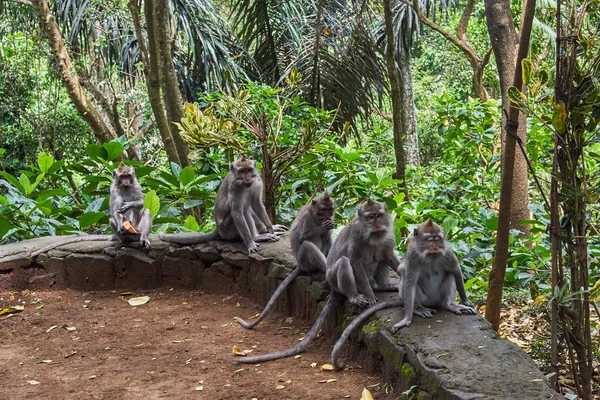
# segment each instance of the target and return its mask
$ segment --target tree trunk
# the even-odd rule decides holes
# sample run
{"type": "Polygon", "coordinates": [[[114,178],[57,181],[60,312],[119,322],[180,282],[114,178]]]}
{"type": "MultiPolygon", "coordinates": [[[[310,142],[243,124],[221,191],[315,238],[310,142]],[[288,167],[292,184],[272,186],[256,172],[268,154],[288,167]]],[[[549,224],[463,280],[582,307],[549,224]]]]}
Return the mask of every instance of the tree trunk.
{"type": "Polygon", "coordinates": [[[139,16],[139,11],[135,0],[129,0],[128,6],[132,15],[144,66],[144,71],[149,99],[159,133],[161,137],[169,161],[181,165],[177,149],[170,131],[160,95],[160,84],[158,74],[158,69],[157,50],[154,44],[155,38],[153,14],[153,0],[146,0],[144,3],[144,11],[149,45],[149,49],[146,45],[146,42],[142,32],[139,16]]]}
{"type": "Polygon", "coordinates": [[[183,101],[180,90],[177,76],[173,62],[172,40],[170,32],[171,28],[168,0],[154,0],[154,18],[156,25],[154,42],[149,43],[149,47],[156,46],[157,48],[155,52],[158,56],[159,74],[159,79],[170,131],[174,141],[181,164],[183,166],[191,164],[188,158],[189,148],[180,135],[174,123],[180,123],[184,116],[183,101]]]}
{"type": "Polygon", "coordinates": [[[405,143],[406,164],[420,165],[419,143],[417,125],[416,110],[414,102],[410,54],[406,51],[398,54],[398,59],[397,66],[399,82],[400,104],[399,108],[400,112],[401,126],[401,135],[406,138],[405,143]]]}
{"type": "MultiPolygon", "coordinates": [[[[495,330],[499,329],[502,295],[508,255],[508,245],[509,237],[513,182],[513,173],[515,165],[515,154],[516,142],[515,138],[519,125],[519,111],[516,106],[511,104],[509,110],[507,126],[507,133],[505,137],[500,199],[500,205],[494,261],[489,280],[489,285],[485,316],[495,330]]],[[[493,44],[499,71],[502,67],[506,73],[506,64],[501,67],[498,60],[502,58],[502,54],[510,50],[508,46],[499,48],[496,53],[496,46],[500,45],[499,35],[507,34],[505,30],[513,22],[510,13],[510,1],[502,0],[486,0],[486,17],[491,40],[493,44]]],[[[531,30],[535,8],[536,0],[528,0],[526,5],[513,80],[513,86],[522,89],[522,73],[521,62],[528,54],[531,30]]],[[[510,104],[505,102],[504,107],[510,104]]]]}
{"type": "Polygon", "coordinates": [[[81,117],[90,127],[99,142],[102,143],[109,142],[117,137],[108,127],[104,122],[95,107],[90,102],[84,91],[77,74],[73,71],[71,58],[66,49],[63,43],[61,34],[54,18],[51,13],[45,0],[32,0],[31,4],[37,12],[39,19],[40,25],[47,39],[53,58],[53,63],[57,74],[60,78],[67,91],[70,98],[81,117]]]}
{"type": "Polygon", "coordinates": [[[402,101],[400,90],[400,78],[394,55],[394,33],[393,35],[391,0],[384,0],[383,4],[384,12],[386,40],[385,58],[389,76],[391,91],[392,112],[393,122],[394,145],[396,160],[396,179],[401,180],[400,187],[405,194],[405,201],[409,201],[409,195],[406,180],[406,158],[404,146],[404,139],[402,129],[401,111],[402,101]]]}
{"type": "MultiPolygon", "coordinates": [[[[503,147],[507,145],[507,117],[510,107],[510,101],[507,95],[507,91],[514,79],[516,65],[520,70],[521,66],[516,64],[516,54],[518,39],[513,21],[509,3],[504,0],[486,0],[485,7],[487,24],[499,74],[502,97],[503,110],[502,117],[502,133],[503,147]]],[[[525,233],[529,233],[529,226],[521,226],[519,222],[530,219],[528,187],[528,177],[527,164],[521,150],[517,149],[515,156],[515,161],[512,188],[512,211],[510,215],[510,227],[521,231],[525,233]]],[[[526,116],[521,112],[518,117],[519,126],[517,133],[524,147],[526,143],[526,116]]],[[[502,166],[507,164],[503,161],[502,166]]]]}

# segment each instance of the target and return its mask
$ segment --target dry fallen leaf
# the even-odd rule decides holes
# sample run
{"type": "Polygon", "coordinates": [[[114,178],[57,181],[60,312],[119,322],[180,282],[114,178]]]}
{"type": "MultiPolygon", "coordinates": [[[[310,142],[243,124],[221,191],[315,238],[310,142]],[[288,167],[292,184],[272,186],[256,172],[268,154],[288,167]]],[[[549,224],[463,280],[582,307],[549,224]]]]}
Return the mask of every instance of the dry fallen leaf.
{"type": "Polygon", "coordinates": [[[232,354],[234,355],[241,356],[245,356],[253,351],[252,349],[243,350],[243,352],[238,346],[234,345],[232,348],[232,354]]]}
{"type": "Polygon", "coordinates": [[[71,327],[65,326],[65,329],[70,332],[76,331],[77,328],[75,327],[71,327]]]}
{"type": "Polygon", "coordinates": [[[311,363],[310,366],[311,368],[315,368],[318,364],[315,362],[311,363]]]}
{"type": "Polygon", "coordinates": [[[30,383],[29,384],[34,385],[38,385],[41,383],[35,380],[30,380],[26,382],[30,383]]]}
{"type": "Polygon", "coordinates": [[[52,326],[46,330],[46,333],[48,333],[54,329],[58,327],[56,326],[52,326]]]}
{"type": "Polygon", "coordinates": [[[327,378],[326,383],[330,383],[335,382],[338,380],[336,379],[328,379],[327,378]]]}
{"type": "Polygon", "coordinates": [[[140,296],[142,297],[137,297],[129,299],[128,302],[131,306],[137,306],[142,305],[147,303],[150,299],[148,296],[140,296]]]}
{"type": "Polygon", "coordinates": [[[197,391],[202,391],[204,389],[203,386],[199,386],[194,389],[197,391]]]}
{"type": "Polygon", "coordinates": [[[320,370],[323,371],[333,371],[334,369],[332,365],[330,364],[324,364],[320,366],[320,370]]]}
{"type": "Polygon", "coordinates": [[[130,291],[123,291],[125,292],[121,292],[120,295],[124,296],[131,295],[134,293],[130,291]]]}
{"type": "Polygon", "coordinates": [[[362,392],[361,399],[359,400],[373,400],[372,394],[371,394],[369,390],[365,387],[362,392]]]}
{"type": "Polygon", "coordinates": [[[283,385],[279,385],[275,388],[278,390],[284,389],[286,387],[283,385]]]}
{"type": "Polygon", "coordinates": [[[72,356],[76,354],[77,352],[75,351],[73,351],[71,352],[66,355],[65,354],[65,358],[71,357],[72,356]]]}
{"type": "Polygon", "coordinates": [[[41,361],[40,362],[40,363],[44,363],[48,364],[52,363],[52,360],[43,360],[41,361]]]}
{"type": "Polygon", "coordinates": [[[13,306],[7,307],[0,309],[0,316],[6,314],[10,314],[20,312],[24,310],[24,306],[20,305],[16,305],[18,306],[13,306]]]}

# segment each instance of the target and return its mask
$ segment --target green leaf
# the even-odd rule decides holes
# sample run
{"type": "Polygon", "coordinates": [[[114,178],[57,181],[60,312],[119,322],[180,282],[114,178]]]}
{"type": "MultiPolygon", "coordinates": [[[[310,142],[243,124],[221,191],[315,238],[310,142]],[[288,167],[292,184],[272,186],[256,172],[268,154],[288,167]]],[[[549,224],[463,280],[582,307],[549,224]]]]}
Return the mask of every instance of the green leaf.
{"type": "Polygon", "coordinates": [[[31,184],[28,177],[24,174],[21,174],[19,178],[19,181],[24,190],[23,193],[24,195],[28,195],[29,191],[30,190],[28,190],[31,184]]]}
{"type": "Polygon", "coordinates": [[[179,179],[179,175],[181,171],[181,166],[173,162],[170,162],[170,167],[173,175],[178,179],[179,179]]]}
{"type": "Polygon", "coordinates": [[[116,141],[110,141],[112,142],[105,143],[101,146],[106,150],[107,154],[106,160],[111,161],[116,159],[121,156],[124,150],[123,146],[120,142],[116,141]]]}
{"type": "Polygon", "coordinates": [[[144,205],[150,212],[151,216],[154,216],[159,212],[160,208],[160,200],[156,193],[156,191],[152,190],[145,194],[144,199],[144,205]]]}
{"type": "Polygon", "coordinates": [[[524,85],[528,85],[531,81],[533,76],[533,71],[534,67],[533,64],[529,58],[524,58],[521,63],[522,65],[522,77],[523,83],[524,85]]]}
{"type": "Polygon", "coordinates": [[[20,192],[23,194],[25,193],[25,189],[24,188],[19,181],[13,176],[5,171],[0,171],[0,176],[2,176],[14,187],[20,192]]]}
{"type": "Polygon", "coordinates": [[[157,168],[153,167],[149,167],[143,166],[145,167],[136,167],[135,170],[135,174],[138,179],[143,177],[154,171],[157,168]]]}
{"type": "Polygon", "coordinates": [[[85,148],[85,152],[91,157],[93,158],[97,158],[106,159],[107,153],[106,149],[99,145],[95,144],[90,144],[85,148]]]}
{"type": "Polygon", "coordinates": [[[566,127],[566,107],[562,104],[559,103],[554,105],[554,111],[552,117],[552,124],[554,128],[557,132],[561,134],[565,133],[566,127]]]}
{"type": "Polygon", "coordinates": [[[44,177],[45,177],[45,173],[41,172],[43,173],[39,174],[33,184],[31,184],[27,190],[27,195],[30,195],[35,189],[39,184],[44,177]]]}
{"type": "Polygon", "coordinates": [[[64,160],[60,160],[54,162],[47,172],[49,174],[53,174],[57,172],[58,170],[64,166],[65,162],[64,160]]]}
{"type": "Polygon", "coordinates": [[[510,101],[519,107],[526,102],[527,99],[525,95],[519,90],[516,87],[512,86],[508,88],[507,94],[510,101]]]}
{"type": "Polygon", "coordinates": [[[184,227],[190,230],[194,231],[198,231],[199,229],[199,225],[195,219],[192,215],[189,215],[186,219],[184,223],[184,227]]]}
{"type": "Polygon", "coordinates": [[[187,166],[181,170],[179,174],[179,181],[185,186],[192,182],[195,177],[195,173],[193,169],[191,167],[187,166]]]}
{"type": "Polygon", "coordinates": [[[105,215],[104,213],[100,212],[89,212],[82,214],[79,218],[80,229],[81,228],[85,228],[89,226],[93,225],[102,219],[105,215]]]}
{"type": "Polygon", "coordinates": [[[2,238],[8,231],[14,227],[12,223],[7,219],[3,217],[0,217],[0,238],[2,238]]]}
{"type": "Polygon", "coordinates": [[[493,215],[485,221],[486,228],[489,230],[496,231],[498,227],[498,217],[497,215],[493,215]]]}
{"type": "Polygon", "coordinates": [[[6,151],[6,149],[2,148],[0,148],[0,157],[2,157],[6,151]]]}
{"type": "Polygon", "coordinates": [[[54,158],[51,156],[45,153],[39,153],[38,156],[38,165],[40,169],[43,173],[47,173],[54,162],[54,158]]]}

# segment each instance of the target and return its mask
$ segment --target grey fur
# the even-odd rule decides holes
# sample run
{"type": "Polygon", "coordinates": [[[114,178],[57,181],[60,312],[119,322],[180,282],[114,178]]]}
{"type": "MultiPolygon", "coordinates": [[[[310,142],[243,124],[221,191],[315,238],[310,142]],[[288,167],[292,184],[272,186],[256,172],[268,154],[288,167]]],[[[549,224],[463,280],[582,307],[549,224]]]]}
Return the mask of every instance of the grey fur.
{"type": "Polygon", "coordinates": [[[270,312],[276,300],[291,282],[302,272],[308,273],[318,271],[326,272],[326,257],[331,247],[332,241],[331,231],[334,226],[334,200],[326,193],[322,193],[300,209],[291,227],[290,240],[293,254],[297,261],[297,267],[278,287],[257,319],[250,324],[236,316],[237,322],[247,329],[251,329],[260,323],[270,312]]]}
{"type": "Polygon", "coordinates": [[[250,253],[260,250],[259,241],[279,241],[277,234],[285,228],[277,224],[277,233],[268,216],[262,200],[263,183],[253,161],[243,157],[231,164],[229,172],[218,189],[214,209],[216,229],[208,234],[159,235],[161,240],[177,244],[188,245],[202,243],[212,240],[220,239],[231,241],[242,239],[250,253]]]}
{"type": "Polygon", "coordinates": [[[268,361],[295,355],[305,350],[329,317],[338,307],[344,296],[353,304],[360,306],[373,305],[377,300],[373,291],[394,291],[398,289],[389,282],[389,267],[396,269],[401,262],[394,253],[395,242],[391,217],[385,204],[373,200],[369,200],[360,205],[353,221],[341,231],[334,242],[326,260],[326,277],[331,289],[326,305],[309,332],[300,343],[287,350],[238,360],[243,363],[252,363],[268,361]]]}
{"type": "Polygon", "coordinates": [[[71,238],[68,238],[61,242],[52,244],[35,251],[30,255],[34,258],[57,247],[73,243],[87,241],[116,241],[122,243],[130,243],[139,240],[141,247],[146,250],[150,248],[150,243],[148,239],[148,235],[151,229],[151,217],[148,209],[144,209],[144,197],[141,186],[136,180],[134,169],[121,163],[118,168],[113,171],[113,182],[110,189],[110,200],[109,204],[110,212],[109,222],[113,231],[113,235],[88,235],[71,238]],[[123,220],[129,220],[138,233],[134,234],[130,234],[123,229],[123,220]],[[121,179],[124,173],[129,179],[127,187],[121,187],[121,179]]]}
{"type": "Polygon", "coordinates": [[[395,291],[396,289],[390,282],[389,268],[396,270],[400,262],[394,252],[395,240],[392,220],[384,203],[370,200],[361,204],[353,221],[339,233],[327,258],[327,268],[326,275],[327,281],[333,290],[344,295],[350,303],[360,307],[373,306],[377,300],[374,291],[395,291]]]}
{"type": "Polygon", "coordinates": [[[396,333],[399,329],[411,325],[413,314],[426,318],[430,318],[439,310],[447,310],[457,314],[476,314],[473,304],[468,300],[464,287],[463,278],[459,263],[441,228],[433,221],[429,220],[416,229],[405,256],[402,260],[399,270],[400,279],[399,283],[400,299],[405,308],[404,318],[392,327],[392,331],[396,333]],[[455,299],[457,290],[462,304],[456,304],[455,299]]]}
{"type": "Polygon", "coordinates": [[[111,226],[114,234],[113,240],[117,240],[123,243],[138,241],[143,249],[150,249],[150,243],[148,236],[151,230],[152,224],[151,218],[149,210],[144,207],[144,197],[141,186],[137,181],[134,169],[121,163],[119,167],[113,171],[113,181],[110,191],[110,204],[111,216],[109,220],[111,226]],[[130,221],[138,233],[133,235],[127,232],[123,226],[123,221],[130,221]]]}

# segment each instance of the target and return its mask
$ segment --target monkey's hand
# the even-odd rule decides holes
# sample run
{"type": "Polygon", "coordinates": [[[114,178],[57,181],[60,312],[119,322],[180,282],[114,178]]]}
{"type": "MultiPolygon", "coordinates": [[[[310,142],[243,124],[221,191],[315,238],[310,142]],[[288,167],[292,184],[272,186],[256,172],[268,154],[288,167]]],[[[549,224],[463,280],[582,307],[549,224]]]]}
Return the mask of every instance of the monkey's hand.
{"type": "Polygon", "coordinates": [[[328,219],[322,222],[322,227],[327,230],[331,230],[334,229],[334,222],[328,219]]]}
{"type": "Polygon", "coordinates": [[[251,241],[248,246],[248,253],[251,253],[256,252],[260,250],[260,245],[257,243],[253,241],[251,241]]]}
{"type": "Polygon", "coordinates": [[[405,317],[404,319],[397,323],[392,327],[392,333],[396,334],[401,328],[410,326],[412,319],[405,317]]]}
{"type": "Polygon", "coordinates": [[[360,294],[359,294],[354,297],[347,299],[350,303],[364,308],[369,307],[373,305],[377,302],[377,298],[375,297],[370,298],[364,295],[360,294]]]}
{"type": "Polygon", "coordinates": [[[133,207],[133,202],[124,202],[122,206],[120,207],[119,212],[120,214],[124,214],[133,207]]]}
{"type": "Polygon", "coordinates": [[[423,318],[432,318],[433,314],[437,313],[437,310],[424,307],[421,306],[416,308],[413,313],[423,318]]]}
{"type": "Polygon", "coordinates": [[[274,233],[280,235],[287,231],[288,231],[288,229],[287,227],[283,225],[275,224],[273,227],[274,233]]]}

